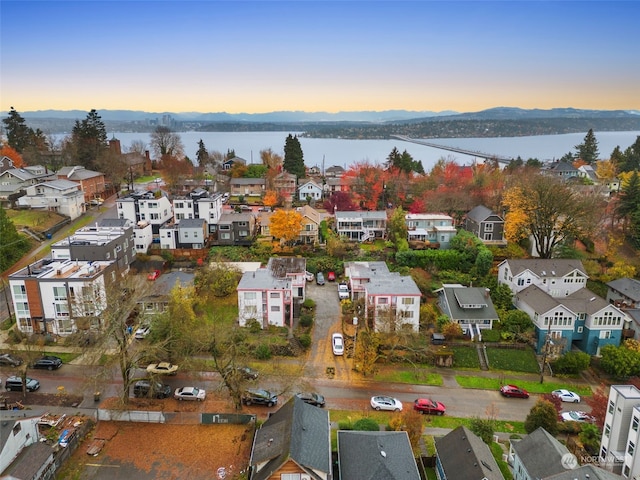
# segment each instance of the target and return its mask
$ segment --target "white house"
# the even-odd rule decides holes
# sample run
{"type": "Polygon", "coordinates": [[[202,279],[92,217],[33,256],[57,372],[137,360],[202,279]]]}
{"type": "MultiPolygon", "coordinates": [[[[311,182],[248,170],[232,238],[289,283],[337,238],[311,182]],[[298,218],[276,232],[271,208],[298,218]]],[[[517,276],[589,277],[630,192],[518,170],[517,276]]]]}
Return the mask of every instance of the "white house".
{"type": "Polygon", "coordinates": [[[449,215],[437,213],[419,213],[417,214],[405,214],[405,220],[408,230],[408,240],[418,240],[433,243],[439,243],[441,249],[448,249],[451,239],[457,234],[457,230],[454,224],[454,219],[449,215]]]}
{"type": "Polygon", "coordinates": [[[82,319],[92,329],[99,330],[103,327],[102,312],[107,306],[106,288],[108,284],[115,282],[117,277],[115,261],[83,261],[43,259],[9,275],[9,282],[18,329],[24,333],[46,333],[64,336],[69,335],[78,331],[77,319],[82,319]]]}
{"type": "Polygon", "coordinates": [[[323,192],[322,187],[312,180],[307,180],[302,183],[297,187],[298,195],[298,199],[301,201],[307,201],[309,198],[313,200],[318,200],[322,199],[322,194],[323,192]]]}
{"type": "Polygon", "coordinates": [[[610,389],[606,415],[600,445],[599,462],[604,465],[606,470],[616,473],[621,473],[624,478],[636,478],[640,473],[640,390],[632,385],[612,385],[610,389]]]}
{"type": "Polygon", "coordinates": [[[18,198],[18,205],[23,206],[28,206],[35,209],[42,209],[52,211],[69,217],[73,220],[77,218],[83,214],[85,210],[84,205],[84,193],[80,188],[80,183],[67,180],[54,180],[30,186],[26,188],[26,195],[18,198]]]}
{"type": "Polygon", "coordinates": [[[363,313],[366,317],[372,312],[375,331],[388,331],[403,328],[408,328],[417,333],[419,329],[419,319],[421,292],[410,276],[402,276],[396,272],[390,272],[385,262],[346,262],[345,267],[345,275],[349,280],[353,301],[363,297],[367,307],[363,313]]]}
{"type": "MultiPolygon", "coordinates": [[[[1,418],[2,423],[0,439],[0,475],[4,472],[20,454],[24,449],[38,443],[40,438],[38,427],[38,423],[41,418],[41,415],[36,416],[22,417],[22,413],[20,418],[1,418]]],[[[45,461],[43,466],[50,466],[53,460],[53,451],[50,446],[44,445],[48,451],[46,455],[49,461],[45,461]]],[[[15,477],[3,477],[1,478],[15,478],[15,477]]],[[[37,478],[50,478],[42,476],[37,478]]]]}
{"type": "Polygon", "coordinates": [[[336,231],[339,236],[352,240],[362,242],[386,237],[387,221],[387,211],[335,211],[336,227],[336,231]]]}
{"type": "Polygon", "coordinates": [[[159,191],[154,192],[150,191],[140,192],[135,192],[126,197],[121,198],[116,202],[118,218],[125,218],[137,223],[141,221],[146,221],[152,226],[152,230],[154,234],[158,233],[161,226],[173,217],[172,205],[165,192],[159,191]]]}
{"type": "Polygon", "coordinates": [[[506,259],[498,265],[498,281],[509,286],[514,294],[526,288],[531,285],[535,285],[553,297],[567,296],[581,289],[586,287],[588,276],[581,261],[570,259],[506,259]]]}
{"type": "Polygon", "coordinates": [[[223,206],[223,198],[222,194],[213,194],[201,189],[196,189],[188,195],[174,198],[172,203],[175,223],[179,224],[182,219],[202,219],[206,221],[207,225],[207,230],[209,234],[215,233],[216,226],[222,214],[223,206]]]}

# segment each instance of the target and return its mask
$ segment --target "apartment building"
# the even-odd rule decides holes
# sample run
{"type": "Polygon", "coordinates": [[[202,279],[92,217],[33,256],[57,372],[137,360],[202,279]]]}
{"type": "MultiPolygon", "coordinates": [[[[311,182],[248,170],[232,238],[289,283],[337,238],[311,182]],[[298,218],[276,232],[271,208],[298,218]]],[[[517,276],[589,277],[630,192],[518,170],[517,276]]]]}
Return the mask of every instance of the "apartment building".
{"type": "Polygon", "coordinates": [[[157,235],[161,226],[173,217],[172,205],[166,193],[159,190],[155,192],[150,191],[140,192],[135,192],[125,197],[119,199],[116,203],[118,218],[122,218],[130,220],[135,223],[141,222],[147,222],[151,225],[153,234],[157,235]]]}
{"type": "Polygon", "coordinates": [[[210,235],[216,231],[217,225],[221,217],[223,208],[223,195],[216,193],[211,195],[208,191],[201,189],[196,189],[185,196],[175,197],[172,202],[173,208],[174,220],[176,224],[180,224],[181,220],[186,219],[202,219],[206,221],[207,227],[207,234],[210,235]]]}

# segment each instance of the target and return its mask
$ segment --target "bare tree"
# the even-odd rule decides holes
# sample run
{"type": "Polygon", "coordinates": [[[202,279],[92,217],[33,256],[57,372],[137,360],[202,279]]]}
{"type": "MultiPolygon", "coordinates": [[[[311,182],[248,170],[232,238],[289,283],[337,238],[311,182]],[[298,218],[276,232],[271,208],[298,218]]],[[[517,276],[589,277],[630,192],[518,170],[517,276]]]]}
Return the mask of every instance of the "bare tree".
{"type": "Polygon", "coordinates": [[[151,144],[156,160],[164,161],[166,156],[177,158],[182,158],[184,155],[184,147],[181,139],[179,135],[171,131],[168,127],[159,126],[151,134],[151,144]]]}

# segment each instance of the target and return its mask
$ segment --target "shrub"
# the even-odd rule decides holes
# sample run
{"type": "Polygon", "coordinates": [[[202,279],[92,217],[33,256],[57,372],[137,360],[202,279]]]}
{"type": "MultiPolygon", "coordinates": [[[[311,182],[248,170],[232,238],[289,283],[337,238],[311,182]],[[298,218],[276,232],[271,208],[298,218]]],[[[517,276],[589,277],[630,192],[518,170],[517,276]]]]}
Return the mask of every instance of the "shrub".
{"type": "Polygon", "coordinates": [[[256,334],[260,333],[262,329],[260,323],[255,319],[249,319],[246,324],[246,326],[252,334],[256,334]]]}
{"type": "Polygon", "coordinates": [[[572,374],[576,374],[588,368],[589,367],[591,358],[589,354],[583,352],[569,351],[556,360],[553,364],[553,370],[557,373],[572,374]]]}
{"type": "Polygon", "coordinates": [[[311,336],[308,334],[301,334],[301,335],[297,337],[301,345],[306,349],[307,349],[311,346],[312,342],[311,336]]]}
{"type": "Polygon", "coordinates": [[[309,298],[306,298],[302,305],[303,308],[308,309],[315,309],[316,305],[315,301],[309,298]]]}
{"type": "Polygon", "coordinates": [[[310,327],[313,323],[313,315],[309,313],[302,313],[300,317],[300,321],[299,322],[300,326],[306,328],[310,327]]]}
{"type": "Polygon", "coordinates": [[[486,330],[486,329],[482,331],[482,337],[483,341],[490,342],[496,342],[500,341],[501,337],[501,332],[498,330],[490,329],[492,330],[486,330]]]}
{"type": "Polygon", "coordinates": [[[353,426],[351,422],[352,421],[340,421],[339,423],[338,421],[339,430],[353,430],[353,426]]]}
{"type": "Polygon", "coordinates": [[[362,418],[358,420],[353,424],[353,430],[362,431],[379,431],[380,429],[378,422],[372,418],[362,418]]]}
{"type": "Polygon", "coordinates": [[[272,354],[269,345],[262,343],[256,349],[255,353],[255,357],[260,360],[268,360],[271,358],[272,354]]]}

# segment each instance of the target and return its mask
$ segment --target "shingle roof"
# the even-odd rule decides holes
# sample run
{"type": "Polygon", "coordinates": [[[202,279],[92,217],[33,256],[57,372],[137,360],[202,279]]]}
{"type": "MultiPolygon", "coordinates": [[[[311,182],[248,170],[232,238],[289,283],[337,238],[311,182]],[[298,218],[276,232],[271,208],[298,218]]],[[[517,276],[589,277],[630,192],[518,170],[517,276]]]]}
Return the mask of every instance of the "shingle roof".
{"type": "Polygon", "coordinates": [[[446,299],[446,304],[449,310],[448,315],[454,320],[496,320],[499,318],[486,288],[478,287],[445,286],[437,292],[446,299]]]}
{"type": "Polygon", "coordinates": [[[635,301],[640,301],[640,281],[630,278],[621,278],[607,283],[608,287],[631,299],[635,301]]]}
{"type": "Polygon", "coordinates": [[[492,215],[497,215],[493,211],[486,207],[482,205],[478,205],[470,211],[468,212],[467,217],[479,223],[485,220],[492,215]]]}
{"type": "Polygon", "coordinates": [[[557,474],[545,478],[545,480],[622,480],[621,476],[597,467],[591,464],[586,464],[576,469],[570,470],[565,470],[557,474]]]}
{"type": "Polygon", "coordinates": [[[582,272],[586,276],[587,274],[581,261],[572,259],[509,259],[505,261],[509,266],[513,275],[517,275],[528,269],[540,277],[546,277],[550,276],[557,277],[561,277],[575,270],[582,272]]]}
{"type": "Polygon", "coordinates": [[[349,479],[372,480],[419,480],[420,478],[407,433],[403,431],[393,432],[344,431],[338,431],[338,451],[340,478],[349,479]]]}
{"type": "Polygon", "coordinates": [[[523,439],[512,443],[512,447],[526,469],[530,478],[544,478],[562,472],[566,470],[562,463],[562,457],[569,452],[567,448],[559,442],[543,428],[541,426],[523,439]]]}
{"type": "MultiPolygon", "coordinates": [[[[327,473],[331,472],[331,452],[329,422],[328,412],[317,407],[311,406],[294,396],[277,411],[269,417],[255,435],[251,458],[251,466],[255,466],[264,463],[259,471],[255,471],[251,478],[255,480],[263,480],[268,478],[280,468],[289,459],[293,460],[301,467],[311,473],[315,471],[327,473]]],[[[312,478],[321,478],[314,475],[312,478]]]]}
{"type": "Polygon", "coordinates": [[[485,478],[489,480],[505,480],[488,446],[466,427],[462,426],[455,429],[444,437],[436,439],[435,443],[437,455],[448,479],[459,480],[477,480],[485,478]]]}

